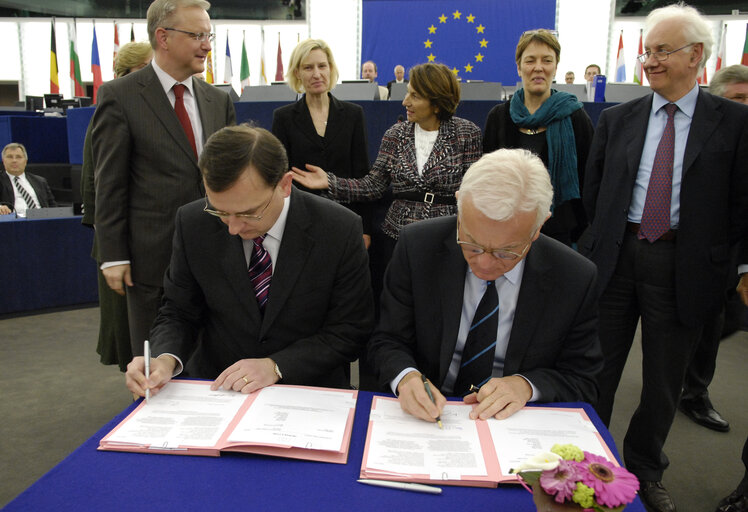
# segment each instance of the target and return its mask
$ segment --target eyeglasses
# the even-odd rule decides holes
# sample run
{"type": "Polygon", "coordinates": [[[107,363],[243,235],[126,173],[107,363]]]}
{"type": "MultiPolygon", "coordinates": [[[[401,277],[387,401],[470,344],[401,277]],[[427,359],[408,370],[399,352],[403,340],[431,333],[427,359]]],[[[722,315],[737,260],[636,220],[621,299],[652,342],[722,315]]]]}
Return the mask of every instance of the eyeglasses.
{"type": "Polygon", "coordinates": [[[169,27],[164,27],[164,30],[171,31],[179,32],[187,35],[191,38],[196,41],[203,42],[207,39],[211,43],[215,43],[216,33],[205,33],[203,32],[197,33],[169,27]]]}
{"type": "Polygon", "coordinates": [[[691,43],[674,50],[670,51],[666,51],[662,50],[654,52],[648,51],[642,54],[637,56],[637,58],[641,63],[645,63],[651,55],[654,56],[657,61],[663,61],[667,60],[670,54],[674,53],[693,45],[697,43],[691,43]]]}
{"type": "Polygon", "coordinates": [[[502,260],[511,261],[516,260],[524,256],[531,244],[532,234],[528,239],[524,247],[520,253],[515,252],[508,249],[491,249],[476,243],[461,241],[459,237],[460,221],[458,216],[457,221],[457,225],[456,242],[461,246],[462,250],[472,256],[478,256],[485,253],[491,254],[494,258],[502,260]]]}
{"type": "Polygon", "coordinates": [[[267,202],[258,215],[245,213],[239,213],[233,214],[211,208],[206,194],[204,211],[209,214],[223,219],[232,216],[247,220],[258,221],[262,219],[273,198],[276,188],[273,192],[267,202]]]}

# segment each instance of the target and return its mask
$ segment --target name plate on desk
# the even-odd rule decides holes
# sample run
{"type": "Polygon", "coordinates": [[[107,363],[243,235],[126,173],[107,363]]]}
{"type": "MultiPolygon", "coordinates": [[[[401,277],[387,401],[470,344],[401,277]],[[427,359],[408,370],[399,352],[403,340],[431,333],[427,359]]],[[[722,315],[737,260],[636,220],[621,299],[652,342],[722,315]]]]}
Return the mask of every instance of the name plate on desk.
{"type": "Polygon", "coordinates": [[[73,207],[71,206],[66,206],[64,207],[48,207],[28,209],[26,212],[26,218],[31,220],[32,219],[65,218],[74,216],[73,207]]]}

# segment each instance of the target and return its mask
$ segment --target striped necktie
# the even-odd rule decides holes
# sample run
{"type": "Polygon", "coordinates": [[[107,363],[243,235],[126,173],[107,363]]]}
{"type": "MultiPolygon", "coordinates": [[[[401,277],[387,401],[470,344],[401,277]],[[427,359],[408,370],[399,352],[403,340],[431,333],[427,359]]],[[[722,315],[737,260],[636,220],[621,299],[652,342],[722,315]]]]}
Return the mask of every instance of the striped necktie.
{"type": "Polygon", "coordinates": [[[32,209],[39,208],[39,207],[30,194],[21,182],[18,176],[14,176],[13,180],[16,187],[18,191],[23,198],[27,205],[27,208],[32,209]]]}
{"type": "Polygon", "coordinates": [[[253,250],[248,271],[250,279],[253,285],[261,313],[263,312],[268,298],[270,284],[272,276],[272,261],[268,252],[262,245],[266,235],[261,236],[253,239],[253,250]]]}
{"type": "Polygon", "coordinates": [[[455,383],[454,392],[456,396],[468,395],[471,384],[480,387],[491,378],[497,338],[499,304],[498,295],[495,285],[495,281],[488,281],[484,294],[476,310],[464,347],[459,370],[455,383]]]}

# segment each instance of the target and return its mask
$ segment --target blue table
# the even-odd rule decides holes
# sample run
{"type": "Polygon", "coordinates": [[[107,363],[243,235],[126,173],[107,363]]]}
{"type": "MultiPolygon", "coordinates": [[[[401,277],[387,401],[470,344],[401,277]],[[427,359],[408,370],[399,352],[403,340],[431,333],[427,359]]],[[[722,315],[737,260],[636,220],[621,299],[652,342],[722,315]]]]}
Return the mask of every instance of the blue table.
{"type": "MultiPolygon", "coordinates": [[[[40,510],[71,511],[94,510],[142,512],[146,510],[173,511],[249,510],[268,511],[312,510],[355,512],[363,511],[426,510],[432,511],[499,510],[518,512],[535,510],[531,495],[519,485],[503,485],[496,489],[444,486],[441,496],[361,485],[355,482],[359,475],[372,396],[370,392],[359,392],[348,463],[341,465],[241,454],[227,453],[218,458],[206,457],[108,452],[97,451],[98,441],[132,411],[136,404],[127,408],[58,465],[6,506],[5,512],[40,510]]],[[[614,452],[615,444],[590,405],[578,403],[558,404],[558,406],[583,407],[614,452]]],[[[629,512],[645,511],[638,499],[625,510],[629,512]]]]}
{"type": "Polygon", "coordinates": [[[19,312],[97,302],[98,298],[96,263],[90,256],[93,239],[93,230],[81,225],[81,217],[50,219],[16,219],[11,215],[1,215],[0,220],[0,243],[5,250],[0,261],[0,281],[7,292],[0,303],[0,314],[19,312]]]}

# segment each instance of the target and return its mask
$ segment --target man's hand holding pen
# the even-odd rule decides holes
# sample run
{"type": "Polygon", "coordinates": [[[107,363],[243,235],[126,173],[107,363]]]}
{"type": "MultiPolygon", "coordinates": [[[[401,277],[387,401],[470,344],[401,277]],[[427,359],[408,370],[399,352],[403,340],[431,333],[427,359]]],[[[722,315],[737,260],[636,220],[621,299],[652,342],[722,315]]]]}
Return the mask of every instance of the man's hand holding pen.
{"type": "Polygon", "coordinates": [[[404,376],[397,386],[398,398],[402,409],[406,412],[418,418],[431,422],[436,422],[441,415],[443,409],[447,402],[446,398],[442,395],[436,386],[430,385],[430,389],[434,400],[433,403],[427,392],[419,372],[413,371],[404,376]]]}
{"type": "Polygon", "coordinates": [[[136,357],[128,364],[126,375],[126,384],[128,389],[134,394],[138,396],[145,396],[145,392],[146,388],[151,389],[151,395],[156,394],[164,385],[170,381],[177,363],[176,359],[172,356],[163,353],[160,357],[150,359],[150,374],[147,380],[145,376],[145,360],[143,356],[136,357]]]}

